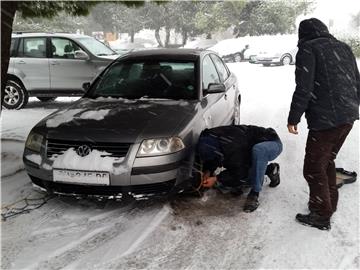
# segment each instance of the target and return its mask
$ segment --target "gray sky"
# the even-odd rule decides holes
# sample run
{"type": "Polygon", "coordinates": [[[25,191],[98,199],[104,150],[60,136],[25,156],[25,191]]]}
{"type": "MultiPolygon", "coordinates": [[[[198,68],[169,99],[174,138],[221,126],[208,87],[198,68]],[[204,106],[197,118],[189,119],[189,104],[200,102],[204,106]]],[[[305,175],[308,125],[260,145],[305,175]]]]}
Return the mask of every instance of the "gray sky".
{"type": "MultiPolygon", "coordinates": [[[[311,16],[318,18],[328,25],[331,18],[334,22],[334,29],[339,31],[344,30],[346,31],[349,25],[349,20],[351,19],[351,15],[354,15],[360,11],[360,0],[317,0],[317,6],[314,11],[314,12],[311,16]]],[[[310,16],[305,16],[308,17],[310,16]]]]}

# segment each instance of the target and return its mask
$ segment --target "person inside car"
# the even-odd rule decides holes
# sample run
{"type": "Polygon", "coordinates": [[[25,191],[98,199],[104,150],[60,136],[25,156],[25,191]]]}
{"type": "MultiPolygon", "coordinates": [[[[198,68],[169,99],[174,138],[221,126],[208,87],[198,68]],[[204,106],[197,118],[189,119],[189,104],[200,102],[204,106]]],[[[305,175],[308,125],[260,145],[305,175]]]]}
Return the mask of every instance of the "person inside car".
{"type": "Polygon", "coordinates": [[[275,187],[279,185],[280,181],[279,164],[275,163],[268,164],[268,162],[273,160],[279,156],[282,151],[282,144],[280,139],[274,129],[248,125],[235,125],[231,126],[223,126],[210,129],[206,129],[201,133],[198,144],[198,153],[203,166],[202,170],[203,180],[203,186],[209,188],[216,187],[222,190],[226,189],[237,192],[241,191],[241,187],[246,183],[250,185],[251,189],[247,197],[244,208],[244,212],[251,212],[257,209],[259,205],[258,199],[263,183],[265,173],[270,179],[270,187],[275,187]],[[220,174],[214,175],[217,168],[226,168],[220,174]]]}

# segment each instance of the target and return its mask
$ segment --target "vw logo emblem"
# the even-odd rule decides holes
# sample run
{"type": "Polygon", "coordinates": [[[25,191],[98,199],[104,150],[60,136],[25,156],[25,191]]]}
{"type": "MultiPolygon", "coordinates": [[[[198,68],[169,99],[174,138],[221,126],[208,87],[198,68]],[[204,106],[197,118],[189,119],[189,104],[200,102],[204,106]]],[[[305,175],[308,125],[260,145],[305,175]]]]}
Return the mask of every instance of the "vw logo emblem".
{"type": "Polygon", "coordinates": [[[82,157],[89,155],[91,151],[91,148],[87,145],[82,145],[78,147],[76,151],[77,154],[82,157]]]}

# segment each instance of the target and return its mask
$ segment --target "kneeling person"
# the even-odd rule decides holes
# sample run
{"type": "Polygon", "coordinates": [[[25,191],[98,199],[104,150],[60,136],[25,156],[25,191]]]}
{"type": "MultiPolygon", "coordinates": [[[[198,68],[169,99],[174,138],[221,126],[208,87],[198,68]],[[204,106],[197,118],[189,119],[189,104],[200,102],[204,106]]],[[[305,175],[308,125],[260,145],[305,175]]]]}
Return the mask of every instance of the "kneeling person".
{"type": "Polygon", "coordinates": [[[281,154],[282,150],[282,144],[280,139],[274,129],[247,125],[239,125],[237,126],[223,126],[210,129],[205,129],[200,136],[198,146],[198,152],[203,165],[203,187],[212,187],[216,184],[221,186],[230,187],[238,187],[242,185],[246,182],[250,184],[251,190],[248,196],[244,207],[244,211],[249,212],[256,210],[259,205],[258,197],[262,187],[265,173],[271,179],[270,187],[275,187],[280,183],[279,166],[276,162],[268,165],[268,162],[273,160],[281,154]],[[215,170],[220,167],[227,169],[214,177],[215,170]]]}

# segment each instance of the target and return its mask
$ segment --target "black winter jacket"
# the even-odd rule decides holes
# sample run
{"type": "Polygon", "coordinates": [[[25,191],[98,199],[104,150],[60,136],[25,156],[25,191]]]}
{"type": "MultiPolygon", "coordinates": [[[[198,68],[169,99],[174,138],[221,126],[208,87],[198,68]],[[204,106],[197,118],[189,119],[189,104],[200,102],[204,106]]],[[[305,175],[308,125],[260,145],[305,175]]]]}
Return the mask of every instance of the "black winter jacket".
{"type": "Polygon", "coordinates": [[[221,159],[220,157],[215,164],[213,163],[208,167],[203,169],[213,171],[218,167],[222,166],[227,169],[218,176],[219,181],[228,186],[236,185],[240,184],[233,181],[233,179],[241,180],[247,178],[249,169],[251,165],[251,154],[252,148],[255,144],[266,141],[270,141],[281,140],[274,129],[248,125],[240,125],[236,126],[223,126],[204,130],[202,135],[209,135],[217,139],[220,144],[221,159]]]}
{"type": "Polygon", "coordinates": [[[315,19],[301,21],[299,29],[299,35],[298,52],[296,56],[296,88],[294,93],[288,118],[288,124],[295,125],[299,123],[304,112],[310,130],[322,130],[332,128],[347,123],[352,123],[359,118],[360,86],[360,78],[358,69],[355,58],[349,46],[330,35],[326,26],[320,21],[315,19]]]}

